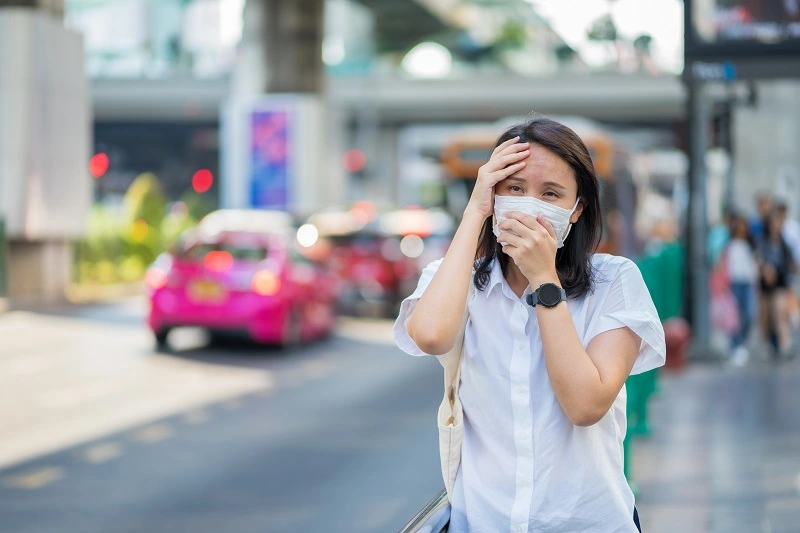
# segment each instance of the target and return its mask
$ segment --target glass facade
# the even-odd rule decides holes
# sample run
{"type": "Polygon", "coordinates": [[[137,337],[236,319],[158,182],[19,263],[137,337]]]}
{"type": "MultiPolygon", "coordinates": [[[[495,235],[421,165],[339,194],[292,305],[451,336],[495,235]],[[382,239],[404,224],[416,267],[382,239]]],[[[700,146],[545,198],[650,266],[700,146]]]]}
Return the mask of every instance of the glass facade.
{"type": "MultiPolygon", "coordinates": [[[[451,57],[431,56],[429,61],[446,64],[435,77],[459,78],[505,72],[528,77],[580,72],[676,74],[682,70],[682,6],[673,0],[657,0],[646,9],[633,0],[619,0],[611,4],[586,0],[555,2],[548,0],[510,0],[503,2],[464,1],[454,11],[436,11],[436,0],[383,2],[376,0],[326,0],[325,41],[321,52],[329,73],[334,76],[415,76],[415,71],[430,72],[425,68],[409,69],[407,57],[413,51],[415,67],[426,61],[414,47],[422,43],[434,43],[444,48],[451,57]]],[[[242,35],[244,0],[66,0],[66,24],[85,35],[88,73],[94,78],[167,78],[171,77],[212,78],[225,76],[233,67],[242,35]]]]}
{"type": "Polygon", "coordinates": [[[245,0],[116,0],[112,2],[100,0],[66,0],[66,24],[84,35],[87,71],[92,78],[150,78],[155,79],[173,77],[214,78],[226,75],[233,66],[237,45],[242,35],[242,14],[245,0]]]}

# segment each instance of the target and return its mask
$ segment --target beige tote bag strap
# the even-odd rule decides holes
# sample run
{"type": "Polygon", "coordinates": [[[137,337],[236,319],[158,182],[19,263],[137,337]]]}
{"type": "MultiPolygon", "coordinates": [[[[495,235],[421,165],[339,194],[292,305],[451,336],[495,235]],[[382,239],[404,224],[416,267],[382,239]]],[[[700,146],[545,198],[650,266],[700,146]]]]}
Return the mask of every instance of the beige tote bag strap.
{"type": "MultiPolygon", "coordinates": [[[[449,400],[451,411],[458,396],[461,368],[461,361],[464,345],[465,329],[469,316],[468,305],[474,293],[474,285],[472,276],[471,275],[466,303],[462,317],[461,324],[452,349],[445,356],[444,386],[445,392],[445,398],[449,400]]],[[[453,424],[453,415],[446,423],[453,424]]]]}

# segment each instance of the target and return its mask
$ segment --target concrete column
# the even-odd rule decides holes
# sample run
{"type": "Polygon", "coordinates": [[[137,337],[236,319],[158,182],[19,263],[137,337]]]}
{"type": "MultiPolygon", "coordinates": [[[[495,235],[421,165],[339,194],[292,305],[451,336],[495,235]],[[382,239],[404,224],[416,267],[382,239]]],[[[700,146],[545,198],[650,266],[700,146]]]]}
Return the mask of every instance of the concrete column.
{"type": "Polygon", "coordinates": [[[0,0],[0,216],[5,217],[8,246],[7,288],[10,299],[21,297],[48,300],[60,300],[71,277],[71,241],[84,235],[91,202],[91,179],[88,174],[91,128],[89,84],[84,71],[83,43],[80,35],[66,29],[63,24],[63,1],[16,1],[0,0]]]}
{"type": "Polygon", "coordinates": [[[0,0],[0,9],[10,7],[23,7],[34,8],[42,11],[46,11],[53,15],[57,16],[58,18],[63,19],[64,11],[64,0],[0,0]]]}
{"type": "Polygon", "coordinates": [[[326,124],[327,112],[324,91],[324,69],[322,59],[322,41],[324,33],[324,0],[247,0],[244,19],[245,23],[237,64],[232,75],[228,97],[221,111],[222,132],[224,147],[222,154],[222,207],[249,207],[251,202],[250,163],[250,113],[256,108],[276,106],[291,109],[289,157],[292,161],[293,174],[290,179],[288,209],[301,214],[316,209],[328,201],[325,166],[328,149],[326,124]]]}
{"type": "Polygon", "coordinates": [[[323,88],[324,72],[321,53],[324,28],[324,0],[261,0],[263,6],[264,26],[263,35],[267,65],[267,83],[265,90],[269,93],[303,93],[320,94],[323,88]]]}

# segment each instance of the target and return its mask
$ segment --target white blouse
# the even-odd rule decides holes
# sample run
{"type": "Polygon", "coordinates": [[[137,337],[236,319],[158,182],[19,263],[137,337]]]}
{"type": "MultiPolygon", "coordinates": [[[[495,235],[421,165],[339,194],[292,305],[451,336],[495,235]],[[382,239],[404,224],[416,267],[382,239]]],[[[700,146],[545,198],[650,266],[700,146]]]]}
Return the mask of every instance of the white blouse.
{"type": "MultiPolygon", "coordinates": [[[[572,425],[557,400],[547,373],[535,309],[523,302],[530,289],[519,299],[503,277],[499,263],[495,260],[486,290],[476,291],[468,304],[470,317],[465,334],[465,351],[462,359],[460,395],[464,411],[464,437],[461,462],[451,499],[452,509],[450,533],[543,532],[637,532],[633,519],[634,497],[623,475],[623,441],[626,431],[626,392],[624,386],[608,413],[596,424],[586,427],[572,425]]],[[[594,291],[580,300],[568,299],[567,305],[584,348],[599,333],[627,326],[643,340],[632,374],[648,371],[664,364],[666,351],[663,329],[649,293],[635,264],[626,258],[596,253],[592,261],[595,277],[594,291]]],[[[404,351],[415,356],[425,355],[407,334],[406,323],[442,260],[438,260],[425,267],[415,292],[404,300],[393,330],[396,343],[404,351]]]]}
{"type": "Polygon", "coordinates": [[[758,269],[753,250],[747,242],[739,239],[732,239],[728,245],[727,254],[728,270],[728,274],[732,282],[739,283],[753,283],[757,280],[758,274],[758,269]]]}

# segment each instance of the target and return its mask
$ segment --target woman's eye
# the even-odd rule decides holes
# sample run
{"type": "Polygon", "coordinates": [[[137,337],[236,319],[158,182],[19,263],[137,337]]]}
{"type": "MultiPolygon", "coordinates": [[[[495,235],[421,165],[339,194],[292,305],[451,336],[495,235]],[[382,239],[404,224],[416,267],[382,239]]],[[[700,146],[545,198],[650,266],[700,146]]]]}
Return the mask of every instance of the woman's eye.
{"type": "Polygon", "coordinates": [[[509,191],[510,190],[514,192],[522,192],[522,188],[521,187],[516,185],[513,185],[509,187],[509,191]]]}
{"type": "Polygon", "coordinates": [[[555,192],[551,191],[549,191],[544,194],[545,197],[553,198],[557,198],[558,196],[555,192]]]}

